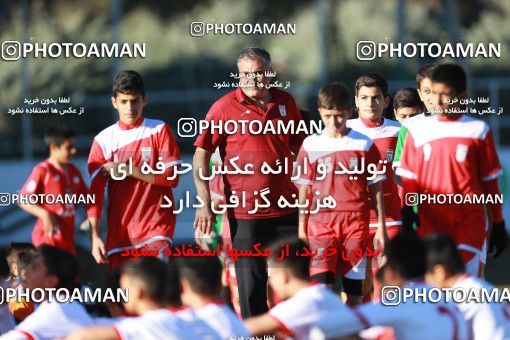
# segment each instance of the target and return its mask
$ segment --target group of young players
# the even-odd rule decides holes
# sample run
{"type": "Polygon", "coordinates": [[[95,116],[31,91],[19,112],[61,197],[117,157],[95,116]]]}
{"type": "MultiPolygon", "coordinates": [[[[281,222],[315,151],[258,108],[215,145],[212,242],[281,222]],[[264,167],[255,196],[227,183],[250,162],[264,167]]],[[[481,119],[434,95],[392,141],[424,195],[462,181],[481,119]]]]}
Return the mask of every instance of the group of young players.
{"type": "MultiPolygon", "coordinates": [[[[164,258],[164,250],[171,245],[175,222],[171,209],[160,209],[163,195],[171,197],[171,188],[178,186],[177,167],[181,162],[179,149],[170,129],[163,121],[144,118],[142,112],[147,99],[141,76],[133,71],[122,71],[115,77],[112,104],[119,113],[119,121],[96,136],[89,155],[90,189],[86,187],[79,172],[69,161],[75,151],[72,131],[64,128],[52,128],[45,137],[51,156],[36,166],[20,193],[93,193],[97,200],[87,208],[92,240],[92,255],[98,263],[108,263],[111,270],[120,269],[119,286],[129,289],[129,302],[123,306],[110,306],[111,319],[95,319],[87,315],[79,304],[42,304],[1,339],[69,337],[75,339],[146,338],[222,338],[273,334],[301,339],[336,338],[359,333],[363,338],[477,338],[504,339],[510,337],[510,311],[506,305],[477,304],[457,307],[450,304],[404,303],[394,308],[381,305],[381,285],[411,286],[429,289],[431,285],[474,288],[490,287],[482,278],[486,252],[496,257],[506,248],[507,236],[500,204],[480,204],[444,205],[424,201],[416,210],[404,203],[405,194],[499,194],[497,179],[501,170],[489,126],[482,121],[450,110],[452,99],[466,98],[467,79],[463,70],[454,64],[424,66],[417,74],[417,88],[400,89],[393,98],[395,116],[400,123],[382,116],[390,101],[387,82],[380,74],[370,73],[358,78],[355,85],[355,104],[359,118],[350,119],[354,110],[347,87],[338,83],[327,84],[319,90],[318,109],[325,128],[321,134],[290,140],[297,157],[296,164],[311,169],[296,180],[299,203],[309,202],[308,210],[312,210],[319,199],[332,195],[337,206],[314,214],[301,213],[291,232],[294,236],[279,239],[270,246],[274,255],[283,242],[290,248],[290,255],[282,260],[268,258],[270,297],[253,302],[270,310],[250,315],[232,299],[239,318],[218,300],[222,269],[219,260],[213,257],[172,259],[164,258]],[[369,178],[367,172],[351,177],[334,173],[339,162],[351,170],[364,162],[385,169],[384,174],[369,178]],[[384,250],[379,257],[344,259],[339,255],[326,257],[322,254],[328,247],[351,253],[359,249],[384,250]],[[141,258],[133,262],[121,254],[124,250],[147,246],[156,249],[162,259],[141,258]],[[105,187],[108,187],[107,244],[100,237],[100,225],[105,187]],[[164,162],[163,174],[147,174],[140,170],[144,162],[155,168],[155,162],[164,162]],[[343,301],[330,290],[339,275],[342,279],[343,301]],[[120,166],[129,163],[133,166],[126,179],[118,181],[120,166]],[[318,256],[310,258],[291,255],[308,246],[318,256]],[[324,178],[318,179],[319,166],[327,170],[324,178]]],[[[43,205],[21,205],[24,209],[38,218],[32,237],[33,244],[39,247],[27,269],[26,287],[71,287],[77,280],[74,240],[74,205],[43,205]]],[[[211,153],[213,144],[228,148],[239,140],[228,141],[225,137],[208,137],[206,132],[194,145],[211,153]]],[[[199,195],[226,199],[235,182],[225,177],[224,182],[206,192],[197,186],[199,195]]],[[[235,236],[245,225],[229,216],[224,216],[222,226],[235,236]]],[[[251,262],[244,262],[229,270],[230,283],[242,284],[245,277],[237,275],[251,262]]],[[[210,221],[199,216],[195,223],[199,232],[211,230],[210,221]]],[[[247,107],[252,102],[238,90],[231,94],[247,107]]],[[[273,98],[282,98],[282,94],[272,91],[273,98]]],[[[265,69],[254,69],[253,74],[264,73],[265,69]]],[[[240,288],[237,295],[243,295],[247,288],[240,288]]],[[[276,239],[265,238],[267,245],[276,239]]],[[[216,107],[220,115],[229,115],[216,107]]]]}

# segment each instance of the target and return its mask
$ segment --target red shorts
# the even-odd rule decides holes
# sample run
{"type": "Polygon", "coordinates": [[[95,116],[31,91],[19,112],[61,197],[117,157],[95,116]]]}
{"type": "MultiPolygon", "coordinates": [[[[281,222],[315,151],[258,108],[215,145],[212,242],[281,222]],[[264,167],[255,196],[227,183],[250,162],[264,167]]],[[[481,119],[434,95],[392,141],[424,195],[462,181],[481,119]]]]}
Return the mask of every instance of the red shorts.
{"type": "Polygon", "coordinates": [[[477,277],[478,273],[479,262],[483,258],[482,254],[487,234],[486,221],[486,215],[483,207],[475,205],[434,205],[432,206],[420,206],[419,211],[420,225],[417,230],[421,237],[434,232],[441,232],[451,237],[457,245],[463,262],[466,266],[466,271],[477,277]]]}
{"type": "MultiPolygon", "coordinates": [[[[387,226],[386,229],[388,236],[390,240],[392,239],[401,232],[402,229],[400,225],[396,225],[394,226],[387,226]]],[[[377,230],[378,229],[374,227],[370,227],[372,228],[369,228],[369,234],[370,240],[373,240],[377,230]]]]}
{"type": "Polygon", "coordinates": [[[136,261],[136,259],[145,256],[152,256],[157,257],[163,259],[166,257],[165,253],[165,249],[170,246],[169,242],[165,240],[157,240],[135,250],[131,249],[129,255],[125,252],[118,252],[111,254],[108,258],[108,266],[110,271],[120,268],[125,262],[130,261],[136,261]],[[137,256],[135,255],[140,254],[137,256]]]}
{"type": "Polygon", "coordinates": [[[317,255],[312,257],[310,265],[310,276],[331,271],[335,277],[339,274],[351,279],[363,280],[365,277],[365,255],[368,250],[372,251],[373,247],[369,239],[369,214],[355,211],[336,211],[321,213],[309,218],[307,233],[310,247],[313,252],[317,251],[317,255]]]}

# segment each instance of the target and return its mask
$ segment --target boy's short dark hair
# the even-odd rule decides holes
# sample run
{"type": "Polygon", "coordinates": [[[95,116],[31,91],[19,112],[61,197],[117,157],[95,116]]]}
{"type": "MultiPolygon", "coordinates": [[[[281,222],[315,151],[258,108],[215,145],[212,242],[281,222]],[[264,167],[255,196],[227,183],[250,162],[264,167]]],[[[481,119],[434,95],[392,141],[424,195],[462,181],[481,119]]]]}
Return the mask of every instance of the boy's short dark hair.
{"type": "Polygon", "coordinates": [[[56,247],[44,244],[38,248],[38,252],[46,268],[48,275],[55,275],[58,279],[58,284],[56,288],[61,288],[72,289],[76,287],[76,282],[78,275],[78,263],[75,257],[70,253],[56,247]]]}
{"type": "Polygon", "coordinates": [[[44,137],[45,144],[49,148],[52,143],[58,147],[59,147],[67,140],[75,137],[75,133],[74,130],[65,126],[53,126],[48,129],[44,137]]]}
{"type": "Polygon", "coordinates": [[[39,255],[39,254],[35,248],[27,249],[25,249],[20,251],[18,254],[18,262],[17,260],[18,266],[18,271],[24,270],[28,268],[34,261],[39,255]]]}
{"type": "MultiPolygon", "coordinates": [[[[111,271],[107,273],[106,280],[106,284],[107,288],[112,289],[110,290],[116,292],[121,288],[120,285],[120,268],[116,268],[111,271]]],[[[123,310],[124,310],[124,305],[121,299],[111,302],[114,304],[118,306],[123,310]]]]}
{"type": "Polygon", "coordinates": [[[222,267],[220,261],[217,257],[206,256],[190,257],[186,256],[178,258],[177,263],[179,277],[187,281],[194,292],[205,296],[212,297],[217,296],[221,288],[221,275],[222,267]]]}
{"type": "Polygon", "coordinates": [[[418,236],[415,231],[407,230],[399,234],[389,241],[385,248],[385,250],[387,257],[387,265],[401,276],[403,279],[408,280],[415,278],[424,276],[426,269],[426,254],[424,242],[418,236]]]}
{"type": "Polygon", "coordinates": [[[177,262],[174,257],[170,257],[168,262],[167,269],[167,286],[166,284],[167,292],[167,301],[169,306],[174,307],[179,307],[182,305],[181,298],[181,293],[182,293],[179,280],[179,274],[177,266],[177,262]]]}
{"type": "Polygon", "coordinates": [[[435,69],[432,75],[432,82],[445,84],[451,87],[455,90],[455,94],[458,95],[467,90],[467,80],[466,75],[464,71],[461,66],[454,64],[450,63],[440,65],[435,69]]]}
{"type": "Polygon", "coordinates": [[[116,97],[119,92],[125,94],[140,94],[144,98],[146,94],[143,79],[141,75],[135,71],[131,70],[123,70],[118,73],[115,77],[113,83],[113,96],[116,97]]]}
{"type": "Polygon", "coordinates": [[[281,238],[275,241],[270,247],[272,256],[271,257],[271,261],[273,266],[281,267],[288,271],[292,277],[300,280],[307,281],[310,279],[310,256],[298,256],[298,254],[303,254],[305,249],[311,250],[304,241],[296,237],[290,238],[281,238]],[[282,249],[288,246],[289,251],[288,255],[280,259],[282,249]]]}
{"type": "Polygon", "coordinates": [[[384,97],[388,96],[388,84],[385,78],[381,75],[377,73],[369,73],[360,77],[356,80],[355,87],[355,95],[357,95],[361,87],[375,87],[379,88],[382,92],[384,97]]]}
{"type": "Polygon", "coordinates": [[[133,261],[128,261],[120,268],[120,276],[128,276],[140,280],[143,284],[147,294],[150,299],[159,303],[165,300],[167,271],[166,273],[166,265],[159,259],[155,257],[141,257],[133,261]]]}
{"type": "Polygon", "coordinates": [[[319,90],[318,99],[318,107],[328,110],[340,109],[347,108],[351,108],[351,103],[349,91],[345,85],[337,82],[333,83],[330,83],[324,86],[319,90]]]}
{"type": "Polygon", "coordinates": [[[433,233],[425,236],[424,239],[427,255],[427,271],[432,271],[435,265],[443,265],[450,274],[456,274],[463,273],[465,270],[462,260],[458,251],[456,243],[448,236],[442,233],[433,233]]]}
{"type": "Polygon", "coordinates": [[[30,250],[34,250],[35,248],[33,244],[24,242],[12,242],[6,251],[6,259],[9,264],[13,262],[17,262],[19,257],[19,253],[23,251],[30,250]]]}
{"type": "Polygon", "coordinates": [[[425,107],[419,96],[418,91],[414,88],[409,87],[398,90],[393,99],[393,106],[395,110],[407,107],[420,109],[422,112],[425,108],[425,107]]]}
{"type": "Polygon", "coordinates": [[[432,75],[435,70],[438,66],[438,64],[428,64],[419,69],[419,70],[416,76],[417,87],[420,88],[421,83],[423,79],[428,78],[428,79],[432,79],[432,75]]]}

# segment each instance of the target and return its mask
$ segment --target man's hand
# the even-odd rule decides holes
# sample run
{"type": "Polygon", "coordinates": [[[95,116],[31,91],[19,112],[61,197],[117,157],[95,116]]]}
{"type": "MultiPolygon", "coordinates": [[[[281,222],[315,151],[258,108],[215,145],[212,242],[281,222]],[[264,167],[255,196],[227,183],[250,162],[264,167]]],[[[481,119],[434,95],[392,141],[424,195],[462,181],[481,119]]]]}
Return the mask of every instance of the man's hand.
{"type": "Polygon", "coordinates": [[[385,225],[380,225],[377,229],[377,230],[374,236],[373,243],[374,251],[376,252],[380,252],[380,254],[377,258],[377,260],[379,264],[379,266],[382,266],[385,262],[384,252],[386,243],[390,240],[389,239],[386,229],[385,225]]]}
{"type": "Polygon", "coordinates": [[[385,245],[388,241],[388,236],[386,230],[379,227],[374,236],[374,250],[376,251],[380,249],[382,251],[384,251],[384,247],[385,245]]]}
{"type": "Polygon", "coordinates": [[[503,221],[498,223],[493,223],[490,237],[489,241],[488,252],[491,257],[496,258],[502,253],[507,246],[508,240],[508,235],[505,226],[505,222],[503,221]]]}
{"type": "Polygon", "coordinates": [[[107,162],[109,163],[105,163],[102,167],[102,172],[105,176],[110,177],[115,177],[119,178],[123,176],[125,177],[127,174],[125,170],[125,168],[123,172],[119,171],[119,166],[123,163],[113,162],[107,162]]]}
{"type": "Polygon", "coordinates": [[[58,227],[58,223],[56,219],[50,212],[46,211],[46,213],[42,216],[43,226],[45,231],[50,237],[54,235],[57,231],[58,227]]]}
{"type": "Polygon", "coordinates": [[[212,225],[216,222],[215,216],[210,207],[210,204],[205,203],[203,207],[196,209],[196,214],[195,219],[193,225],[195,228],[199,228],[202,233],[206,235],[210,234],[212,229],[212,225]]]}
{"type": "Polygon", "coordinates": [[[212,250],[211,246],[212,244],[212,239],[216,234],[213,230],[210,235],[203,234],[202,231],[198,228],[195,229],[195,233],[194,235],[195,241],[200,248],[204,250],[212,250]]]}
{"type": "Polygon", "coordinates": [[[99,236],[93,234],[92,239],[92,255],[97,263],[100,264],[104,264],[108,262],[104,243],[99,236]]]}

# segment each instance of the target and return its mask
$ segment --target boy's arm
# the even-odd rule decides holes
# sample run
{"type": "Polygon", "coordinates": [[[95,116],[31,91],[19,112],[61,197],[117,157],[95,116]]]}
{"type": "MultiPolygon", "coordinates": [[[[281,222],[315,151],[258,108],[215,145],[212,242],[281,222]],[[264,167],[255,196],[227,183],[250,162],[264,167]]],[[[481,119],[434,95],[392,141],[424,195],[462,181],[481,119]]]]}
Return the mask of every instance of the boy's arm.
{"type": "Polygon", "coordinates": [[[114,327],[108,326],[100,326],[102,327],[97,327],[81,328],[75,331],[69,335],[66,339],[71,340],[92,340],[99,339],[110,340],[115,340],[119,338],[117,333],[114,327]]]}
{"type": "MultiPolygon", "coordinates": [[[[393,162],[392,167],[394,169],[398,168],[400,165],[400,161],[404,146],[408,130],[407,129],[404,125],[401,125],[401,128],[399,133],[393,162]]],[[[394,176],[394,180],[396,184],[401,185],[402,185],[402,183],[400,178],[396,173],[394,176]]]]}
{"type": "Polygon", "coordinates": [[[42,220],[45,232],[51,235],[56,230],[58,223],[54,216],[50,212],[39,205],[33,204],[26,204],[20,203],[19,205],[23,210],[32,215],[42,220]]]}
{"type": "MultiPolygon", "coordinates": [[[[301,205],[306,203],[306,200],[308,200],[308,204],[305,210],[309,211],[312,204],[312,189],[311,185],[302,184],[299,188],[299,204],[301,205]]],[[[309,214],[301,213],[300,211],[299,216],[299,225],[298,234],[299,238],[308,243],[307,228],[308,224],[309,214]]]]}
{"type": "Polygon", "coordinates": [[[100,220],[95,217],[89,217],[88,219],[90,227],[91,237],[92,249],[91,251],[92,255],[98,264],[103,264],[107,263],[107,256],[106,249],[105,245],[100,236],[100,220]]]}
{"type": "Polygon", "coordinates": [[[265,335],[272,334],[280,330],[285,332],[285,330],[281,329],[281,325],[279,321],[273,317],[268,313],[255,317],[252,317],[244,321],[244,323],[249,332],[254,336],[261,336],[265,335]]]}
{"type": "MultiPolygon", "coordinates": [[[[376,233],[374,237],[374,249],[377,250],[379,249],[384,250],[384,246],[388,239],[385,224],[385,213],[383,193],[381,182],[386,179],[386,176],[382,174],[377,174],[375,178],[369,179],[367,177],[367,182],[371,203],[376,209],[378,220],[378,225],[376,233]]],[[[370,164],[379,164],[380,158],[379,152],[373,142],[366,155],[367,161],[370,164]]]]}
{"type": "Polygon", "coordinates": [[[139,180],[152,184],[173,188],[178,185],[178,175],[171,180],[167,180],[168,177],[174,177],[175,172],[178,164],[182,163],[181,155],[176,141],[170,129],[166,123],[164,126],[159,137],[158,154],[161,159],[160,161],[164,163],[164,172],[161,174],[152,174],[154,173],[143,174],[141,170],[142,166],[138,167],[134,167],[131,176],[139,180]]]}
{"type": "MultiPolygon", "coordinates": [[[[56,219],[49,211],[45,209],[41,206],[37,204],[30,204],[18,203],[19,207],[28,213],[42,220],[45,231],[51,236],[56,229],[58,224],[56,219]]],[[[21,194],[29,194],[42,193],[42,188],[46,174],[45,168],[41,166],[36,166],[32,171],[29,177],[24,185],[20,191],[21,194]]]]}
{"type": "MultiPolygon", "coordinates": [[[[297,156],[296,163],[294,167],[294,172],[299,172],[299,177],[294,181],[296,185],[299,185],[299,195],[298,199],[300,205],[304,205],[308,199],[308,205],[303,209],[309,211],[313,203],[313,196],[312,185],[316,175],[314,166],[310,162],[310,155],[302,145],[297,156]]],[[[308,243],[307,229],[309,217],[309,214],[301,213],[301,210],[299,214],[298,234],[299,238],[308,243]]]]}
{"type": "Polygon", "coordinates": [[[96,201],[87,207],[87,214],[90,225],[91,238],[92,248],[91,252],[97,263],[106,263],[106,251],[104,243],[100,236],[100,227],[102,210],[104,199],[104,195],[107,179],[103,172],[106,162],[101,148],[98,142],[94,139],[89,156],[88,163],[88,168],[91,178],[90,193],[94,195],[96,201]]]}
{"type": "Polygon", "coordinates": [[[388,241],[388,237],[385,225],[385,212],[383,195],[381,183],[377,182],[369,185],[369,189],[371,201],[375,203],[378,219],[378,225],[376,233],[374,237],[374,249],[377,250],[379,249],[384,250],[384,244],[388,241]]]}

